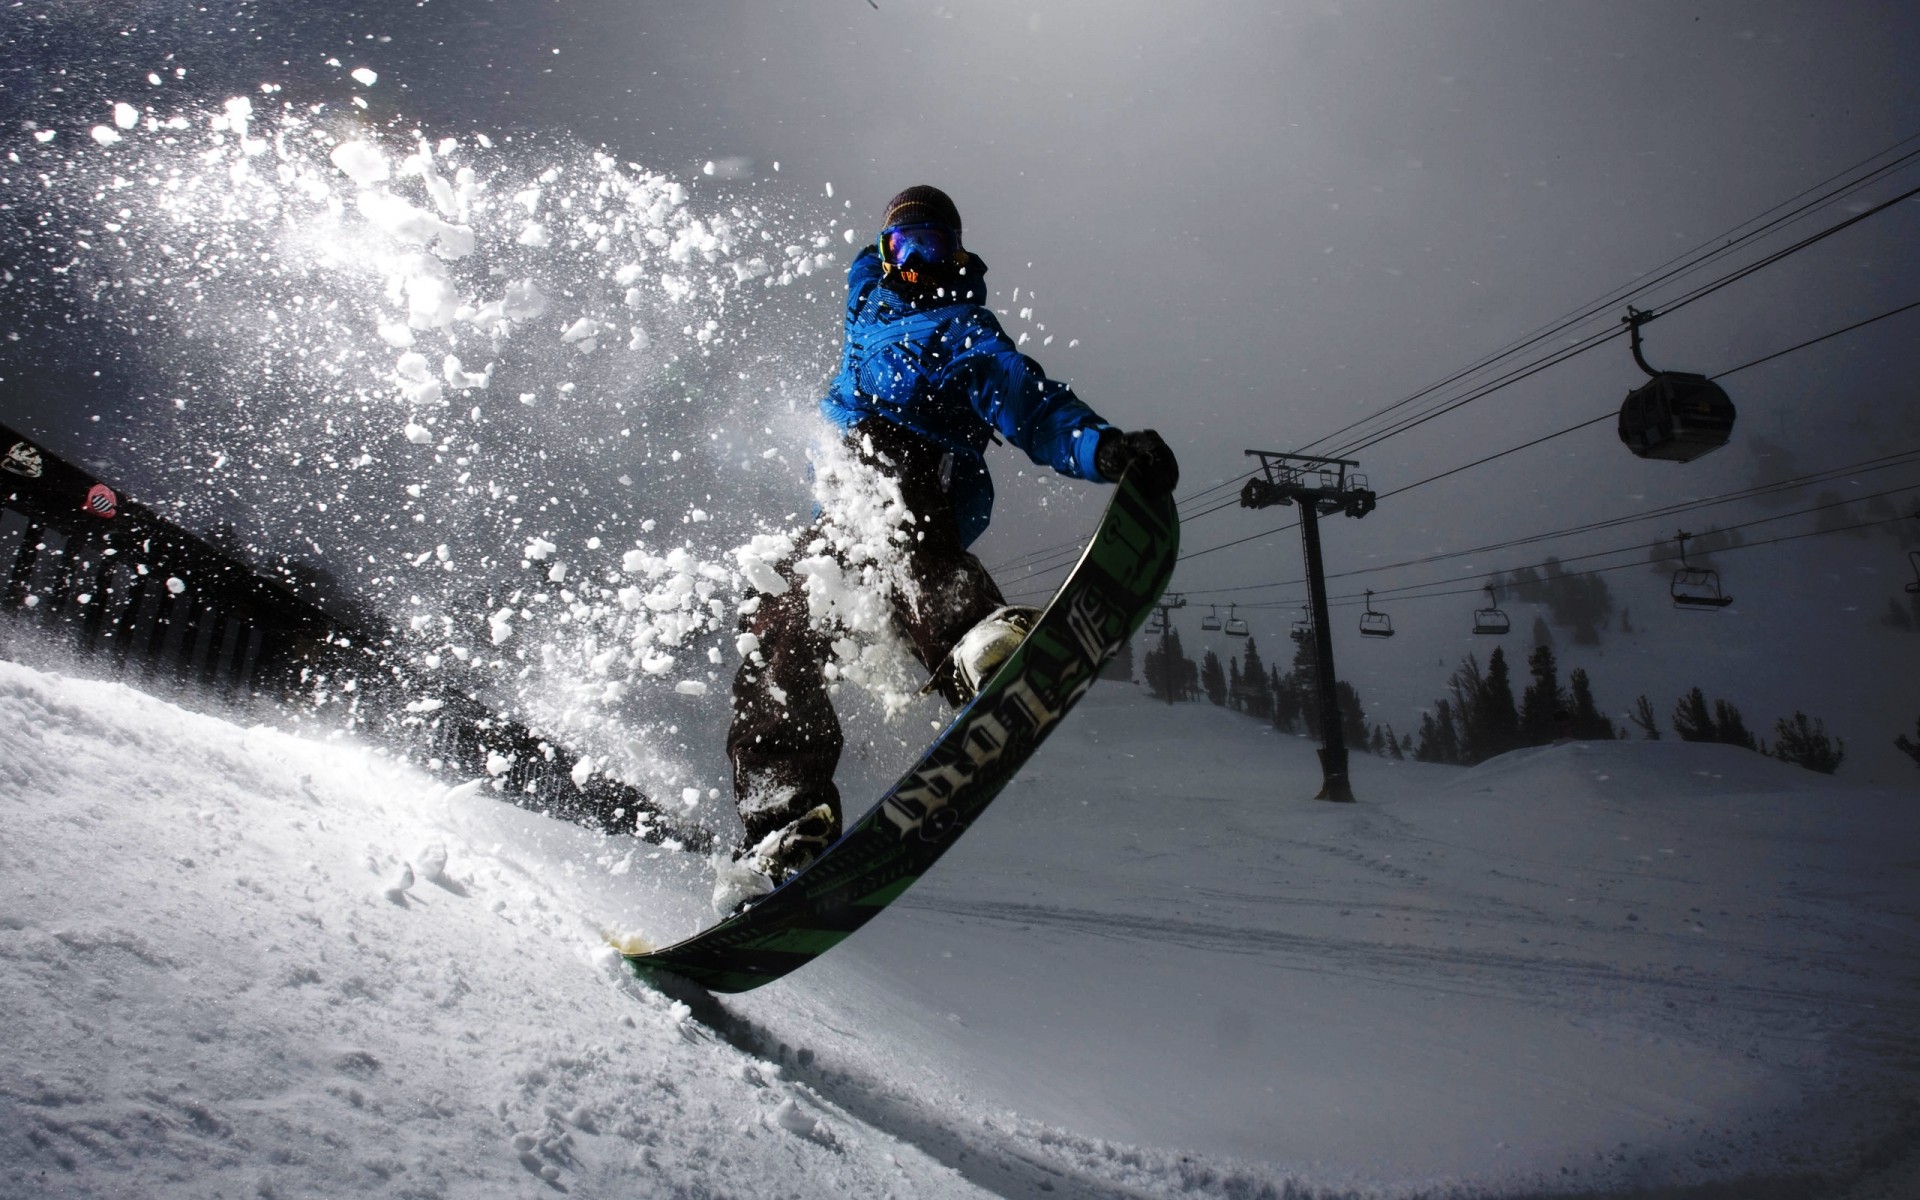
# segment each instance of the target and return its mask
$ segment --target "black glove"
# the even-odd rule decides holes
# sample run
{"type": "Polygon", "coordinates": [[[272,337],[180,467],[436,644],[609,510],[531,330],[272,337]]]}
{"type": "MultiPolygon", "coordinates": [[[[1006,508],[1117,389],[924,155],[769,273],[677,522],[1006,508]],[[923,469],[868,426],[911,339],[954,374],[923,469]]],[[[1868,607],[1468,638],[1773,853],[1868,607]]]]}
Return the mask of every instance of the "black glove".
{"type": "Polygon", "coordinates": [[[1149,492],[1169,493],[1177,487],[1179,476],[1178,464],[1171,450],[1157,432],[1150,430],[1126,432],[1110,428],[1103,432],[1095,453],[1095,467],[1106,479],[1116,481],[1130,468],[1141,472],[1140,481],[1149,492]]]}

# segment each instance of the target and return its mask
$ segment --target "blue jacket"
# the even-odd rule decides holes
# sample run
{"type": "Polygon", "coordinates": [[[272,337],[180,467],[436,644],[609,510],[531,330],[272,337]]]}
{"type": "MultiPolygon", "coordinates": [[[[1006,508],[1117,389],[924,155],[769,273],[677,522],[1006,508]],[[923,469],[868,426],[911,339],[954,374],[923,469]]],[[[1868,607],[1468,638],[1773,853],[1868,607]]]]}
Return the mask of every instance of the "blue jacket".
{"type": "Polygon", "coordinates": [[[989,525],[994,492],[983,454],[994,432],[1038,462],[1071,477],[1106,482],[1093,464],[1100,433],[1110,427],[1062,383],[1047,378],[1039,364],[1018,350],[985,304],[984,264],[975,256],[954,300],[911,303],[883,283],[878,252],[870,246],[857,255],[849,269],[845,344],[840,370],[820,404],[824,416],[843,430],[872,415],[896,422],[952,453],[954,498],[963,545],[972,543],[989,525]]]}

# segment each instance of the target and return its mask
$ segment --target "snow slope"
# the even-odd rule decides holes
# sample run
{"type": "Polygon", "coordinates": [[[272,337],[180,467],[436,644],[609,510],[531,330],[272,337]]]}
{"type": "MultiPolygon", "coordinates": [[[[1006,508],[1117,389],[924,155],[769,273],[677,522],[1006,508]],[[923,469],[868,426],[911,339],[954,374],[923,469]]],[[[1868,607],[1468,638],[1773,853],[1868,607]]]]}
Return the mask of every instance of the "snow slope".
{"type": "Polygon", "coordinates": [[[627,979],[605,935],[675,936],[700,924],[707,866],[690,855],[577,831],[401,768],[352,743],[318,743],[191,713],[128,690],[0,662],[0,1194],[96,1196],[1274,1196],[1588,1193],[1746,1181],[1726,1195],[1911,1195],[1920,901],[1920,794],[1854,787],[1725,747],[1638,743],[1533,749],[1467,771],[1358,758],[1355,807],[1314,804],[1311,747],[1217,709],[1156,706],[1125,686],[1098,688],[998,804],[921,885],[836,952],[778,986],[693,1008],[627,979]]]}

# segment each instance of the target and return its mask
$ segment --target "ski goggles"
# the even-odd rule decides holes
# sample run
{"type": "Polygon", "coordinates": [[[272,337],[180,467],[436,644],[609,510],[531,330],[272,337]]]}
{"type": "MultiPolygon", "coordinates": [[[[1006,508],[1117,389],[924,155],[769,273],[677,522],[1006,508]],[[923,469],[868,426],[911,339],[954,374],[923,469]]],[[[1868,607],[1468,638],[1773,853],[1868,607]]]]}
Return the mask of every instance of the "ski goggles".
{"type": "Polygon", "coordinates": [[[915,259],[925,265],[948,262],[956,257],[961,249],[960,232],[947,225],[934,223],[891,226],[880,232],[878,245],[883,261],[896,268],[902,268],[915,259]]]}

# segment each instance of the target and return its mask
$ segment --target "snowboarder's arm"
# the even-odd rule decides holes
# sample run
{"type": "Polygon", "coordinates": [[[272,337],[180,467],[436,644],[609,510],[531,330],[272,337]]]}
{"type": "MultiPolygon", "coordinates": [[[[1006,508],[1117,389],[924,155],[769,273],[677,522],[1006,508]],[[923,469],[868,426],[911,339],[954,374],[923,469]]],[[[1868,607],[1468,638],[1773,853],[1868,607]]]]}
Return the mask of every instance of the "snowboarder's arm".
{"type": "Polygon", "coordinates": [[[953,363],[974,410],[1007,440],[1039,463],[1074,478],[1104,481],[1094,462],[1101,433],[1111,427],[1076,396],[1068,385],[1048,378],[1038,362],[1020,352],[989,313],[982,309],[968,346],[953,363]]]}
{"type": "Polygon", "coordinates": [[[846,319],[850,327],[866,297],[880,282],[883,276],[882,266],[876,247],[869,244],[858,253],[848,268],[848,297],[846,311],[846,319]]]}

